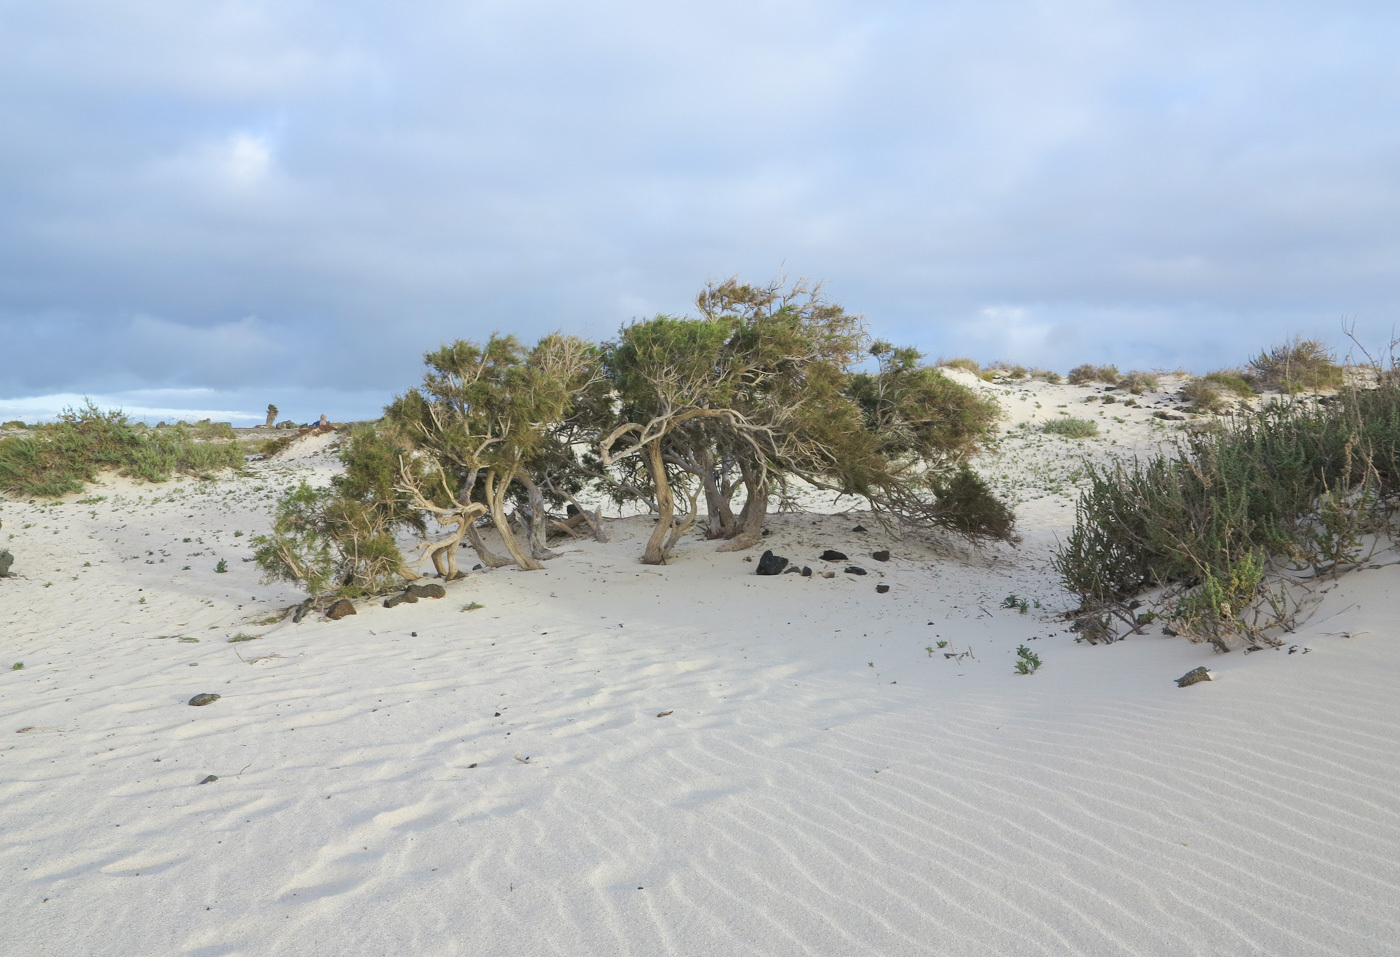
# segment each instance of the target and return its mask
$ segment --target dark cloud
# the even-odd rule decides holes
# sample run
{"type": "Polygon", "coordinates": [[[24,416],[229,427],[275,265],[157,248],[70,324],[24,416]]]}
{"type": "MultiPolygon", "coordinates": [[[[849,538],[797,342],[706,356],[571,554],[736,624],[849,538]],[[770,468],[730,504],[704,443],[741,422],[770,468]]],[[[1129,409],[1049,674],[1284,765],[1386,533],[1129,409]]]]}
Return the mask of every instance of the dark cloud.
{"type": "Polygon", "coordinates": [[[422,352],[444,340],[504,330],[530,336],[557,328],[605,337],[630,317],[684,309],[702,282],[736,273],[765,280],[778,271],[830,279],[829,291],[885,334],[938,354],[1004,358],[1060,368],[1082,361],[1216,368],[1296,331],[1338,339],[1346,317],[1373,341],[1386,338],[1400,301],[1400,129],[1391,120],[1400,87],[1400,12],[1380,3],[1119,3],[719,3],[690,8],[634,3],[405,3],[391,8],[319,2],[182,4],[148,1],[0,6],[0,399],[84,393],[137,400],[184,396],[197,408],[261,414],[267,392],[306,396],[306,415],[367,415],[417,377],[422,352]]]}

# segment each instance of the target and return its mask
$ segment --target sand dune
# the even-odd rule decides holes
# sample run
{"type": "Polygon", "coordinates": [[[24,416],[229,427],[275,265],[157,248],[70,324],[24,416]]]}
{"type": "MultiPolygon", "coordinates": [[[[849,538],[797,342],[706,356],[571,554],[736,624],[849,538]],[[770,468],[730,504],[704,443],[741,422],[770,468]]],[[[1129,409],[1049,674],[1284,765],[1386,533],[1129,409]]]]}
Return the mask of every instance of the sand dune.
{"type": "Polygon", "coordinates": [[[1085,408],[1086,389],[1045,386],[994,389],[1017,418],[981,467],[1018,503],[1025,543],[981,553],[891,537],[861,513],[793,513],[770,521],[772,550],[835,576],[756,578],[751,555],[718,553],[696,537],[663,569],[636,564],[649,519],[614,520],[611,543],[571,543],[543,572],[482,571],[447,586],[448,598],[387,609],[368,604],[343,621],[270,619],[300,594],[260,583],[248,549],[277,490],[305,475],[322,481],[334,467],[324,439],[228,480],[139,487],[116,479],[60,504],[4,503],[5,532],[23,578],[0,581],[0,634],[16,670],[0,676],[0,953],[20,955],[675,954],[1400,954],[1400,702],[1393,553],[1330,586],[1289,646],[1243,656],[1152,634],[1101,647],[1077,644],[1057,616],[1070,602],[1047,565],[1054,539],[1069,527],[1080,458],[1149,449],[1168,432],[1142,408],[1107,410],[1104,437],[1077,443],[1014,426],[1085,408]],[[1014,674],[1015,648],[1029,644],[1046,663],[1034,676],[1014,674]],[[1216,680],[1181,689],[1172,680],[1205,663],[1216,680]],[[1024,614],[1000,605],[1010,593],[1041,603],[1024,614]],[[852,562],[821,563],[823,548],[844,550],[852,562]],[[222,696],[204,708],[185,704],[200,691],[222,696]]]}

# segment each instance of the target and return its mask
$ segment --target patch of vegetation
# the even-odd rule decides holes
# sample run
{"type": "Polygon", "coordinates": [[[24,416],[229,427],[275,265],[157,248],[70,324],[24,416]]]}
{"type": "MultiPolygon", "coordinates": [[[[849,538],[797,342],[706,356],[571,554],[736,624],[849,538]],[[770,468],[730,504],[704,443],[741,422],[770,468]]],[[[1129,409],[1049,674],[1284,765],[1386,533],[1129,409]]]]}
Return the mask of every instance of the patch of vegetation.
{"type": "Polygon", "coordinates": [[[1215,384],[1203,378],[1190,380],[1183,385],[1179,392],[1180,397],[1188,403],[1190,411],[1205,414],[1217,414],[1226,410],[1227,404],[1221,389],[1215,384]]]}
{"type": "Polygon", "coordinates": [[[1204,381],[1231,393],[1242,399],[1252,399],[1256,393],[1254,385],[1256,378],[1250,373],[1240,370],[1220,370],[1208,374],[1202,377],[1204,381]]]}
{"type": "Polygon", "coordinates": [[[1157,392],[1160,388],[1160,383],[1158,377],[1151,373],[1140,371],[1132,371],[1121,377],[1116,383],[1118,388],[1126,390],[1135,395],[1141,395],[1145,392],[1157,392]]]}
{"type": "Polygon", "coordinates": [[[1070,438],[1087,438],[1096,436],[1098,432],[1098,423],[1092,420],[1072,417],[1064,417],[1047,421],[1042,427],[1043,432],[1059,435],[1070,438]]]}
{"type": "Polygon", "coordinates": [[[1102,365],[1082,364],[1071,369],[1068,375],[1068,380],[1071,384],[1080,385],[1098,382],[1109,384],[1116,384],[1121,377],[1115,365],[1102,365]]]}
{"type": "Polygon", "coordinates": [[[39,427],[30,435],[0,439],[0,489],[17,495],[49,498],[79,491],[105,469],[148,482],[164,482],[176,474],[206,475],[226,468],[239,469],[243,466],[243,451],[238,442],[203,442],[186,426],[155,430],[131,421],[119,410],[103,412],[90,402],[80,409],[65,409],[57,422],[39,427]]]}
{"type": "Polygon", "coordinates": [[[1055,568],[1087,614],[1112,613],[1136,632],[1142,616],[1131,614],[1129,599],[1147,589],[1163,588],[1160,612],[1175,632],[1227,649],[1230,636],[1243,633],[1250,641],[1268,641],[1268,628],[1288,624],[1292,613],[1286,589],[1266,585],[1271,570],[1286,566],[1314,575],[1336,573],[1365,561],[1368,537],[1394,529],[1400,486],[1400,386],[1393,380],[1374,389],[1348,391],[1328,406],[1273,406],[1231,425],[1185,434],[1176,453],[1129,464],[1089,467],[1089,486],[1080,499],[1074,528],[1054,559],[1055,568]]]}
{"type": "Polygon", "coordinates": [[[1321,340],[1296,338],[1289,342],[1264,351],[1249,363],[1250,370],[1257,376],[1261,386],[1289,393],[1331,391],[1339,390],[1345,383],[1345,370],[1335,362],[1335,356],[1321,340]]]}
{"type": "Polygon", "coordinates": [[[944,367],[958,369],[971,373],[980,377],[982,372],[980,364],[971,358],[963,357],[959,357],[951,359],[945,360],[940,359],[938,365],[944,367]]]}
{"type": "Polygon", "coordinates": [[[249,641],[258,639],[264,636],[240,632],[228,639],[228,643],[236,643],[249,641]]]}
{"type": "Polygon", "coordinates": [[[1019,645],[1017,651],[1017,659],[1015,663],[1016,673],[1023,675],[1034,673],[1041,665],[1041,659],[1025,645],[1019,645]]]}

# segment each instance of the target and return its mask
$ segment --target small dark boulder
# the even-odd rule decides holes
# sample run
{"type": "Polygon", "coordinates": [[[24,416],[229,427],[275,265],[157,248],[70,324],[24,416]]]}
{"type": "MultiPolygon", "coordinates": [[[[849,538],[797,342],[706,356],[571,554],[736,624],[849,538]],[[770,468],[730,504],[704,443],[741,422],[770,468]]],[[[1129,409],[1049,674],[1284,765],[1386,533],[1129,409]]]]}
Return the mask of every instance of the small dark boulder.
{"type": "Polygon", "coordinates": [[[836,550],[828,549],[821,554],[820,559],[824,561],[844,561],[849,558],[846,554],[836,550]]]}
{"type": "Polygon", "coordinates": [[[760,558],[756,571],[757,575],[780,575],[789,562],[786,558],[774,555],[771,550],[766,550],[760,558]]]}
{"type": "Polygon", "coordinates": [[[1179,687],[1185,687],[1199,682],[1212,680],[1210,673],[1206,667],[1202,666],[1194,669],[1188,672],[1180,678],[1175,680],[1179,687]]]}
{"type": "Polygon", "coordinates": [[[417,598],[426,598],[439,599],[446,596],[446,590],[442,585],[435,583],[412,583],[405,589],[405,594],[410,594],[417,598]]]}
{"type": "Polygon", "coordinates": [[[331,620],[339,620],[344,617],[357,614],[355,607],[352,602],[347,599],[339,599],[330,606],[325,613],[327,618],[331,620]]]}
{"type": "Polygon", "coordinates": [[[872,553],[872,558],[877,561],[886,562],[890,560],[890,552],[887,550],[879,550],[872,553]]]}
{"type": "Polygon", "coordinates": [[[215,782],[219,779],[217,775],[210,774],[203,779],[198,783],[201,785],[209,783],[215,782]]]}
{"type": "Polygon", "coordinates": [[[802,566],[801,573],[802,577],[806,578],[810,578],[812,575],[812,569],[808,566],[802,566]]]}
{"type": "Polygon", "coordinates": [[[852,529],[853,532],[863,533],[868,531],[863,525],[859,525],[859,524],[852,529]]]}
{"type": "Polygon", "coordinates": [[[889,584],[879,584],[875,587],[878,594],[884,594],[889,592],[890,588],[889,584]]]}
{"type": "Polygon", "coordinates": [[[11,577],[10,569],[14,560],[12,554],[7,550],[0,550],[0,578],[11,577]]]}
{"type": "Polygon", "coordinates": [[[200,693],[193,697],[187,702],[189,706],[201,707],[220,699],[221,695],[214,693],[200,693]]]}
{"type": "Polygon", "coordinates": [[[293,617],[293,624],[299,623],[312,609],[314,605],[314,598],[309,598],[298,605],[293,617]]]}
{"type": "Polygon", "coordinates": [[[867,572],[863,567],[853,565],[845,568],[845,573],[855,575],[863,576],[867,574],[867,572]]]}

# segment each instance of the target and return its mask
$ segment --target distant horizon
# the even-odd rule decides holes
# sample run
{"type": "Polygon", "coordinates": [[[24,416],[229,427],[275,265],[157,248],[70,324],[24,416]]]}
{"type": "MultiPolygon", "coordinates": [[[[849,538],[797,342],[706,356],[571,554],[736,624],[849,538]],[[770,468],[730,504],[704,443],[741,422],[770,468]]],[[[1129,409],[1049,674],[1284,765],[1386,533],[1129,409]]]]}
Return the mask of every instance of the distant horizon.
{"type": "Polygon", "coordinates": [[[0,209],[0,417],[53,417],[68,398],[88,394],[147,416],[252,420],[273,400],[293,418],[372,414],[420,377],[422,353],[450,340],[508,331],[530,341],[555,329],[602,341],[639,316],[693,314],[695,294],[709,281],[808,277],[885,339],[939,356],[1068,368],[1079,363],[1211,371],[1298,332],[1347,351],[1341,325],[1354,322],[1364,343],[1386,342],[1400,317],[1400,127],[1388,121],[1400,96],[1400,5],[1346,0],[1322,8],[1247,0],[1150,4],[1129,0],[832,4],[717,3],[694,9],[631,2],[359,6],[310,0],[297,5],[11,5],[0,11],[0,209]]]}

